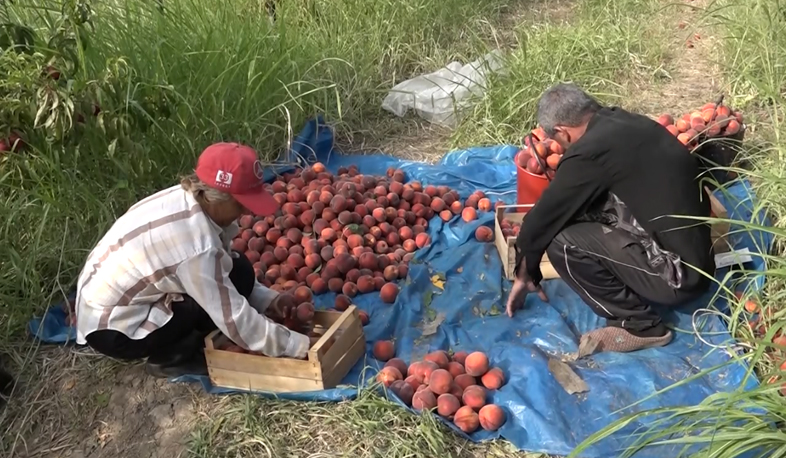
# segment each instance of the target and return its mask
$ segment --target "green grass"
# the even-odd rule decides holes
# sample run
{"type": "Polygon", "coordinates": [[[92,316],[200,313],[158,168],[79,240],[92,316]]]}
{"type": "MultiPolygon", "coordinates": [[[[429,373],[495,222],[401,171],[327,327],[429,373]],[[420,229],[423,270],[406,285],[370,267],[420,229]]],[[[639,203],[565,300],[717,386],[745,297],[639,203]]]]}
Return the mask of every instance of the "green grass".
{"type": "MultiPolygon", "coordinates": [[[[705,20],[724,34],[721,60],[725,78],[731,89],[727,103],[745,110],[749,131],[744,152],[752,163],[751,171],[737,170],[743,176],[750,179],[760,200],[759,207],[767,210],[773,218],[773,227],[764,229],[774,236],[776,245],[773,254],[767,257],[766,288],[756,299],[760,302],[762,328],[758,331],[748,321],[755,317],[744,310],[744,301],[736,301],[725,318],[733,335],[748,348],[739,358],[746,361],[750,368],[750,375],[756,374],[763,383],[757,388],[745,392],[741,387],[729,393],[717,393],[695,407],[680,407],[641,412],[618,421],[588,438],[574,451],[575,455],[591,443],[608,435],[632,421],[647,419],[650,427],[637,432],[635,444],[621,456],[626,457],[643,447],[660,444],[684,445],[682,456],[729,458],[740,456],[771,457],[786,456],[786,433],[782,430],[786,419],[786,402],[780,393],[786,379],[786,374],[779,369],[786,359],[786,348],[773,343],[773,338],[784,331],[786,291],[786,260],[783,256],[786,219],[786,127],[783,116],[786,105],[786,21],[783,3],[763,0],[752,0],[744,3],[727,0],[711,2],[704,14],[705,20]]],[[[741,224],[743,230],[763,229],[752,222],[741,224]]],[[[723,282],[723,287],[730,287],[729,282],[723,282]]]]}

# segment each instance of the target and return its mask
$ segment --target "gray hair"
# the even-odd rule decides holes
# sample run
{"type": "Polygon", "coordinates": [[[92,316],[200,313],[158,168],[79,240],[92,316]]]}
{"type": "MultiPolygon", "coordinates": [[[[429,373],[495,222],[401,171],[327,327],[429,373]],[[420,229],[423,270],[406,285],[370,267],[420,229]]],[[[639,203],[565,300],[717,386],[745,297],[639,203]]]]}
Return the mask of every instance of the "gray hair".
{"type": "Polygon", "coordinates": [[[200,198],[207,202],[225,202],[233,199],[230,194],[217,190],[207,185],[199,179],[197,175],[194,173],[182,178],[180,183],[182,188],[192,194],[196,198],[200,198]]]}
{"type": "Polygon", "coordinates": [[[537,106],[537,121],[549,136],[555,135],[555,126],[560,125],[570,127],[577,127],[586,121],[587,116],[596,113],[601,107],[599,102],[574,84],[562,83],[549,88],[542,94],[537,106]]]}

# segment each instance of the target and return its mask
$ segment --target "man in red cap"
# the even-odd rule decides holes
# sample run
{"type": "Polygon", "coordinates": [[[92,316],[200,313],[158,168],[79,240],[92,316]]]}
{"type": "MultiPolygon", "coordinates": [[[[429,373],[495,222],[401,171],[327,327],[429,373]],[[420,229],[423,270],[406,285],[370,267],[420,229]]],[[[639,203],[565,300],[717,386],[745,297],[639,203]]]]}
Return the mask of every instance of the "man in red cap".
{"type": "Polygon", "coordinates": [[[199,157],[195,173],[182,179],[180,184],[161,191],[138,202],[119,218],[89,255],[78,281],[76,311],[78,344],[87,344],[102,354],[125,360],[147,358],[147,373],[161,377],[206,373],[202,343],[205,335],[217,328],[239,346],[273,357],[303,358],[316,339],[291,331],[267,317],[283,317],[295,313],[289,295],[280,295],[257,282],[252,265],[243,255],[230,250],[230,243],[239,231],[237,220],[244,212],[266,217],[278,211],[278,204],[263,186],[263,168],[253,149],[234,143],[218,143],[208,147],[199,157]]]}

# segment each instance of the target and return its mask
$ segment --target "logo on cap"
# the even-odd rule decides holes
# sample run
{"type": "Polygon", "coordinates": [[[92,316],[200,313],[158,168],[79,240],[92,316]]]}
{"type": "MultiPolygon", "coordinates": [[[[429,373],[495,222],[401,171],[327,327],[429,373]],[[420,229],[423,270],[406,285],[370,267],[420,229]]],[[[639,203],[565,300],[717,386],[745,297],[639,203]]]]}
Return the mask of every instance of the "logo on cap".
{"type": "Polygon", "coordinates": [[[215,181],[217,186],[229,188],[232,184],[233,174],[222,170],[218,170],[215,181]]]}
{"type": "Polygon", "coordinates": [[[254,164],[254,172],[257,178],[261,180],[264,178],[264,172],[262,164],[258,159],[254,164]]]}

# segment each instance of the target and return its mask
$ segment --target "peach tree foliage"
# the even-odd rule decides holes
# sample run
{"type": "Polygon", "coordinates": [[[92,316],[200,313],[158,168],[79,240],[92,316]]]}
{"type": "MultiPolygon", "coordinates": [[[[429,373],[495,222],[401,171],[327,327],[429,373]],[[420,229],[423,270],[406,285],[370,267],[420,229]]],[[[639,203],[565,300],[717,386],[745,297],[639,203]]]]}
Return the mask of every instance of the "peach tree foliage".
{"type": "Polygon", "coordinates": [[[7,138],[13,131],[29,142],[39,140],[48,142],[77,143],[83,135],[99,135],[104,136],[109,156],[113,155],[118,144],[131,150],[131,132],[146,131],[158,118],[170,116],[168,91],[172,88],[166,84],[141,84],[122,56],[97,64],[89,62],[92,11],[87,1],[70,0],[50,3],[62,5],[59,12],[51,12],[45,21],[35,24],[22,24],[15,22],[21,15],[8,13],[12,7],[0,1],[0,138],[7,138]]]}

